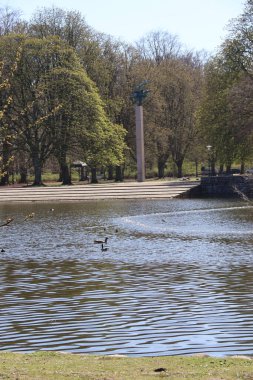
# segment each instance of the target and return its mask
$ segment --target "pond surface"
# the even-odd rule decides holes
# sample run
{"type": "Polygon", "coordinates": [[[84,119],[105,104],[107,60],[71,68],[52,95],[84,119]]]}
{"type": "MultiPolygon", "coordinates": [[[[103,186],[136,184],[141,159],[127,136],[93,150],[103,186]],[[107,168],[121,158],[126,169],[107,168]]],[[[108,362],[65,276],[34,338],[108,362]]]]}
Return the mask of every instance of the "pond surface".
{"type": "Polygon", "coordinates": [[[57,350],[75,353],[145,355],[186,355],[200,352],[218,356],[237,354],[253,355],[253,207],[239,200],[200,200],[175,199],[171,200],[102,201],[79,203],[0,205],[0,220],[11,216],[15,218],[9,226],[0,228],[1,240],[0,247],[6,251],[0,254],[0,350],[30,352],[38,350],[57,350]],[[108,250],[102,252],[100,244],[94,244],[94,239],[103,239],[108,236],[108,250]],[[35,212],[35,217],[24,221],[25,215],[35,212]]]}

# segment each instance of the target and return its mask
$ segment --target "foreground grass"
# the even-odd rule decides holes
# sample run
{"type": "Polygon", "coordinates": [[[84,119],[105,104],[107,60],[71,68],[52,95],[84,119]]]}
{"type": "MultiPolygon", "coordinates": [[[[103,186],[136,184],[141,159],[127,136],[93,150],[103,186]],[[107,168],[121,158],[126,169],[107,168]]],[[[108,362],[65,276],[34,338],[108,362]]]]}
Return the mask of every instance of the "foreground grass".
{"type": "Polygon", "coordinates": [[[69,379],[74,380],[78,379],[93,380],[145,380],[162,379],[179,380],[183,379],[192,380],[253,380],[253,360],[245,358],[227,358],[199,357],[181,357],[177,356],[169,357],[146,357],[136,358],[113,356],[101,356],[69,354],[54,352],[41,352],[29,354],[2,352],[0,355],[0,379],[31,380],[54,380],[69,379]]]}

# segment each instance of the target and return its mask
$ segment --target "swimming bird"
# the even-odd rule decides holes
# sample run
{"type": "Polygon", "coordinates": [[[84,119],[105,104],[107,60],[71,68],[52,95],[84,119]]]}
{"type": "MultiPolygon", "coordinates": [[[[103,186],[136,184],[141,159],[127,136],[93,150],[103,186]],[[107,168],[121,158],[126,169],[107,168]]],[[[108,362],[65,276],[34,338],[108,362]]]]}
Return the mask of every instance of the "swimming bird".
{"type": "Polygon", "coordinates": [[[104,247],[103,242],[101,245],[101,251],[104,252],[108,250],[108,247],[104,247]]]}
{"type": "Polygon", "coordinates": [[[0,252],[3,253],[6,251],[2,248],[0,252]]]}
{"type": "Polygon", "coordinates": [[[5,222],[6,223],[4,223],[1,225],[0,226],[1,227],[9,225],[14,219],[13,217],[9,217],[11,218],[7,218],[5,222]]]}
{"type": "Polygon", "coordinates": [[[94,240],[94,244],[107,244],[108,238],[107,236],[104,240],[94,240]]]}
{"type": "Polygon", "coordinates": [[[25,217],[24,221],[25,221],[34,217],[35,213],[33,212],[29,214],[25,217]]]}

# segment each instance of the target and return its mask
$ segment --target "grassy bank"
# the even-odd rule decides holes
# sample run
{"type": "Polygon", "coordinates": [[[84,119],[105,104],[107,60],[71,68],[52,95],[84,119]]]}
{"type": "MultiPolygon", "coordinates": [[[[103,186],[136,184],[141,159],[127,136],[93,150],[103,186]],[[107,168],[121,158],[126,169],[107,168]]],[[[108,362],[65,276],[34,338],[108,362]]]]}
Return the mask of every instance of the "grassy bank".
{"type": "Polygon", "coordinates": [[[253,361],[249,358],[239,358],[232,357],[228,358],[198,357],[181,357],[177,356],[169,357],[146,357],[136,358],[113,356],[100,356],[69,354],[53,352],[41,352],[30,354],[26,354],[3,352],[0,355],[0,379],[31,380],[54,380],[69,379],[74,380],[78,379],[93,380],[145,380],[162,379],[179,380],[183,379],[192,380],[253,380],[253,361]]]}

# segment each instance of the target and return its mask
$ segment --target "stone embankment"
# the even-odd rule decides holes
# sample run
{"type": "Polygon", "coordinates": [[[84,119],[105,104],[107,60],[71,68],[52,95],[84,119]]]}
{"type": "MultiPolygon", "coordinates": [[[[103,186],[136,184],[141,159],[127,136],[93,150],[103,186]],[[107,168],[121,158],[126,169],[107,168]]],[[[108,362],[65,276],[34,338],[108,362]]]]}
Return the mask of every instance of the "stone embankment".
{"type": "Polygon", "coordinates": [[[13,202],[22,202],[65,201],[78,201],[112,199],[167,199],[186,195],[191,189],[199,185],[199,182],[191,181],[146,181],[144,182],[132,182],[116,183],[94,184],[89,184],[66,186],[56,186],[34,187],[30,186],[20,187],[13,187],[9,186],[0,188],[0,202],[4,202],[8,203],[13,202]]]}
{"type": "Polygon", "coordinates": [[[248,176],[244,175],[221,175],[219,176],[202,177],[200,185],[197,189],[193,189],[193,192],[200,196],[229,197],[239,197],[245,195],[251,199],[253,196],[253,175],[248,176]]]}

